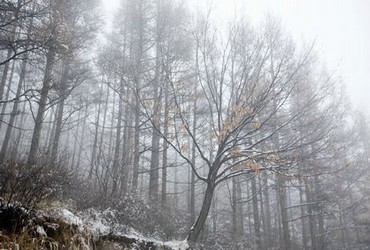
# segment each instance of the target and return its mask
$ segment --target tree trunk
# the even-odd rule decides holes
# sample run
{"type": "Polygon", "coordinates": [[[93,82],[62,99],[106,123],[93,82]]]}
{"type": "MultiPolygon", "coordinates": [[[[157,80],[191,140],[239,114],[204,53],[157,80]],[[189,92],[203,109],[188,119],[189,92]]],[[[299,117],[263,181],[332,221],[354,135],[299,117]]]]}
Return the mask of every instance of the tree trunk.
{"type": "Polygon", "coordinates": [[[283,237],[282,238],[282,242],[281,248],[285,250],[289,250],[291,246],[290,245],[290,233],[288,220],[287,207],[287,194],[285,186],[285,181],[282,176],[279,173],[277,176],[278,189],[278,193],[280,209],[281,216],[282,230],[283,237]]]}
{"type": "Polygon", "coordinates": [[[264,193],[265,212],[266,216],[265,220],[266,224],[266,229],[265,233],[266,237],[266,248],[269,249],[272,245],[272,240],[271,238],[273,237],[272,232],[271,214],[270,207],[270,200],[268,182],[268,176],[269,175],[265,174],[264,183],[264,190],[263,195],[264,193]]]}
{"type": "Polygon", "coordinates": [[[121,79],[120,85],[119,106],[118,105],[117,124],[116,135],[114,153],[113,159],[112,174],[113,183],[111,196],[113,197],[117,196],[118,186],[118,182],[120,178],[119,174],[120,160],[120,151],[121,153],[120,147],[122,138],[121,137],[122,124],[123,108],[123,98],[124,94],[123,87],[123,80],[121,79]]]}
{"type": "Polygon", "coordinates": [[[132,189],[135,193],[136,192],[138,187],[138,181],[139,161],[139,147],[140,129],[139,110],[139,101],[138,97],[136,97],[135,102],[134,113],[135,111],[134,124],[134,153],[133,172],[132,189]]]}
{"type": "Polygon", "coordinates": [[[149,188],[149,198],[151,201],[155,201],[158,199],[159,181],[159,148],[160,136],[158,131],[159,129],[159,122],[160,116],[158,111],[159,111],[160,99],[159,97],[155,97],[159,99],[157,100],[154,108],[155,110],[154,115],[153,113],[154,117],[155,128],[153,128],[152,137],[151,155],[150,166],[149,188]]]}
{"type": "MultiPolygon", "coordinates": [[[[191,224],[193,224],[195,220],[195,181],[196,177],[194,171],[191,171],[190,190],[190,220],[191,224]]],[[[197,117],[197,102],[196,98],[194,98],[193,107],[193,127],[192,134],[193,132],[193,137],[196,138],[197,117]]],[[[196,163],[196,146],[194,141],[192,144],[192,148],[191,163],[194,167],[196,163]]],[[[198,95],[197,94],[196,88],[195,91],[194,96],[198,95]]]]}
{"type": "Polygon", "coordinates": [[[97,115],[95,125],[94,141],[93,142],[91,158],[90,163],[90,168],[88,178],[89,181],[92,181],[93,174],[98,174],[96,170],[97,158],[97,152],[96,154],[98,143],[98,138],[100,121],[101,109],[102,96],[103,84],[101,84],[100,89],[100,94],[101,92],[99,99],[97,115]]]}
{"type": "MultiPolygon", "coordinates": [[[[302,231],[302,241],[303,247],[305,250],[308,249],[307,240],[306,224],[306,220],[305,218],[306,214],[305,210],[305,206],[301,205],[300,208],[301,217],[302,231]]],[[[303,198],[304,193],[303,191],[304,185],[304,181],[301,180],[301,178],[299,178],[299,186],[300,186],[299,190],[300,204],[302,204],[305,202],[303,198]]]]}
{"type": "Polygon", "coordinates": [[[62,129],[63,121],[64,109],[65,101],[67,97],[67,83],[69,68],[69,64],[66,60],[68,60],[67,58],[63,63],[62,78],[61,77],[60,88],[60,95],[61,101],[60,99],[59,106],[57,116],[55,132],[54,139],[52,145],[51,161],[52,163],[56,162],[57,158],[59,143],[62,129]]]}
{"type": "Polygon", "coordinates": [[[71,165],[72,169],[74,168],[75,164],[76,153],[78,144],[78,137],[80,125],[81,114],[81,110],[79,110],[78,113],[78,119],[77,117],[78,122],[76,126],[76,132],[73,137],[74,137],[74,144],[73,148],[72,161],[71,165]]]}
{"type": "Polygon", "coordinates": [[[81,129],[80,145],[77,158],[77,162],[76,169],[79,170],[80,170],[81,157],[83,149],[85,137],[86,137],[86,133],[85,135],[84,132],[86,128],[87,112],[87,110],[85,110],[85,114],[83,119],[83,123],[81,129]]]}
{"type": "Polygon", "coordinates": [[[320,204],[323,202],[321,196],[322,193],[321,186],[318,175],[315,175],[314,178],[315,195],[316,201],[315,210],[316,210],[318,225],[318,234],[319,236],[317,238],[317,248],[320,249],[325,249],[324,229],[324,221],[323,214],[320,207],[320,204]]]}
{"type": "Polygon", "coordinates": [[[263,189],[262,184],[261,175],[258,175],[258,184],[259,190],[260,208],[260,213],[263,235],[261,235],[261,244],[262,248],[260,249],[267,249],[266,244],[267,240],[266,239],[266,231],[267,233],[266,223],[265,210],[263,196],[263,189]]]}
{"type": "MultiPolygon", "coordinates": [[[[161,202],[162,208],[166,208],[167,198],[167,178],[168,152],[168,144],[166,140],[163,140],[163,148],[162,169],[162,181],[161,198],[161,202]]],[[[164,112],[164,119],[163,132],[164,138],[168,138],[169,108],[168,92],[167,87],[168,89],[167,83],[164,89],[164,93],[165,97],[164,103],[165,101],[164,112]]]]}
{"type": "MultiPolygon", "coordinates": [[[[14,102],[12,110],[5,135],[5,137],[1,148],[0,155],[0,163],[2,163],[5,159],[7,152],[12,131],[14,124],[18,111],[18,107],[20,102],[19,97],[20,96],[24,80],[25,80],[27,62],[26,59],[27,56],[24,56],[23,59],[21,66],[21,72],[19,78],[16,94],[16,98],[14,102]]],[[[14,68],[14,63],[13,66],[14,68]]]]}
{"type": "Polygon", "coordinates": [[[37,156],[39,148],[39,144],[40,140],[43,122],[47,104],[48,95],[50,88],[51,77],[52,69],[54,63],[55,57],[55,48],[51,47],[48,51],[46,58],[46,64],[43,82],[40,99],[38,105],[38,110],[35,122],[35,124],[31,141],[31,144],[28,159],[28,163],[35,164],[37,160],[37,156]]]}
{"type": "Polygon", "coordinates": [[[311,243],[311,248],[314,250],[318,250],[316,240],[316,228],[315,217],[313,214],[313,207],[311,203],[315,202],[314,201],[314,199],[312,197],[311,188],[309,182],[307,186],[306,184],[306,190],[305,188],[307,200],[308,204],[309,203],[307,207],[308,211],[309,219],[309,224],[311,243]]]}
{"type": "Polygon", "coordinates": [[[232,234],[234,238],[234,240],[237,240],[237,230],[238,232],[237,225],[237,195],[236,182],[236,178],[234,178],[230,181],[232,181],[232,200],[231,204],[232,208],[232,234]]]}
{"type": "Polygon", "coordinates": [[[160,133],[159,135],[161,117],[160,112],[162,97],[162,88],[160,87],[160,83],[161,75],[160,77],[161,63],[161,53],[160,24],[161,26],[160,17],[160,0],[158,0],[157,3],[156,32],[156,51],[155,70],[154,93],[153,116],[152,118],[154,127],[152,133],[152,142],[151,155],[150,166],[149,189],[149,198],[151,201],[155,201],[158,199],[159,183],[159,151],[160,133]]]}
{"type": "MultiPolygon", "coordinates": [[[[14,60],[12,64],[12,66],[10,76],[9,78],[7,90],[4,98],[2,99],[4,100],[8,100],[9,96],[9,95],[11,88],[12,83],[14,74],[15,64],[16,61],[14,60]]],[[[0,129],[1,129],[3,122],[4,116],[8,102],[6,102],[2,104],[2,107],[0,115],[0,129]]],[[[26,60],[25,58],[24,61],[26,60]]],[[[1,97],[0,99],[1,101],[1,97]]],[[[22,66],[21,67],[22,69],[22,66]]]]}
{"type": "Polygon", "coordinates": [[[252,198],[253,208],[253,212],[254,228],[255,232],[256,242],[257,249],[262,249],[262,245],[260,227],[261,227],[260,222],[259,212],[258,201],[258,195],[256,183],[256,175],[254,175],[251,179],[252,198]]]}
{"type": "MultiPolygon", "coordinates": [[[[24,135],[24,134],[23,130],[19,130],[18,129],[16,138],[12,144],[11,149],[10,159],[16,159],[19,155],[18,156],[20,142],[22,139],[24,135]]],[[[21,111],[22,109],[21,115],[16,117],[15,122],[16,126],[20,128],[22,128],[24,127],[24,123],[26,119],[27,116],[25,111],[27,102],[24,102],[21,111]]]]}
{"type": "Polygon", "coordinates": [[[207,185],[203,202],[200,212],[197,219],[195,223],[190,230],[187,240],[191,248],[194,247],[197,241],[199,235],[206,221],[212,202],[213,194],[214,194],[215,186],[214,179],[210,178],[207,183],[207,185]]]}
{"type": "MultiPolygon", "coordinates": [[[[109,87],[107,87],[107,91],[106,95],[105,106],[104,112],[103,121],[100,138],[98,152],[96,160],[97,169],[96,170],[96,174],[99,175],[99,171],[101,171],[97,168],[100,166],[103,150],[103,143],[105,136],[105,132],[106,124],[108,109],[109,91],[109,87]]],[[[126,113],[128,113],[127,111],[126,113]]]]}
{"type": "Polygon", "coordinates": [[[174,181],[173,179],[174,185],[174,199],[175,209],[179,208],[178,207],[178,192],[179,194],[178,187],[178,167],[177,162],[178,164],[178,158],[177,154],[175,154],[175,158],[174,175],[174,181]]]}

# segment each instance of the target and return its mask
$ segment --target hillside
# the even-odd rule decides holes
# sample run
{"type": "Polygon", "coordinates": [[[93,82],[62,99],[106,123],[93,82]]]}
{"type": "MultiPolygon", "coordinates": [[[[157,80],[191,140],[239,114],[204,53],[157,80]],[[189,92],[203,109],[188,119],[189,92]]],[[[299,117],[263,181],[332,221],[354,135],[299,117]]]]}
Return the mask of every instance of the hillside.
{"type": "Polygon", "coordinates": [[[158,240],[146,237],[137,232],[132,228],[118,223],[115,217],[117,211],[109,209],[102,211],[91,209],[75,213],[65,208],[55,206],[50,206],[42,210],[38,210],[30,209],[19,204],[1,204],[0,209],[0,230],[1,228],[0,243],[1,249],[94,249],[98,250],[121,249],[135,249],[139,250],[143,249],[164,250],[184,250],[188,248],[187,243],[179,241],[163,242],[158,240]]]}

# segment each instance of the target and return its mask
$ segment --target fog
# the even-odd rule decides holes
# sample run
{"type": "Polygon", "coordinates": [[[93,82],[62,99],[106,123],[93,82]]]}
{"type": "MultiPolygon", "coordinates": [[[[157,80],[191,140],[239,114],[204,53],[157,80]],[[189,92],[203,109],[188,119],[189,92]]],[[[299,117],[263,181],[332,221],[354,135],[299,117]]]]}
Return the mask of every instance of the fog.
{"type": "MultiPolygon", "coordinates": [[[[281,20],[283,26],[298,44],[315,43],[315,49],[323,64],[332,72],[343,78],[343,82],[354,109],[358,109],[370,115],[370,100],[369,96],[370,90],[370,34],[369,30],[370,18],[370,2],[366,0],[346,1],[348,0],[302,0],[298,1],[292,0],[211,0],[205,1],[195,0],[185,1],[189,3],[194,7],[199,6],[206,9],[211,5],[219,20],[228,20],[236,14],[237,16],[246,15],[252,23],[258,24],[268,15],[272,15],[281,20]]],[[[108,23],[111,23],[111,18],[119,6],[119,0],[102,0],[106,12],[108,23]]]]}
{"type": "Polygon", "coordinates": [[[141,249],[185,250],[195,249],[276,250],[309,250],[370,249],[370,83],[370,31],[370,2],[363,0],[349,1],[241,0],[1,0],[0,7],[0,234],[0,248],[29,249],[141,249]]]}

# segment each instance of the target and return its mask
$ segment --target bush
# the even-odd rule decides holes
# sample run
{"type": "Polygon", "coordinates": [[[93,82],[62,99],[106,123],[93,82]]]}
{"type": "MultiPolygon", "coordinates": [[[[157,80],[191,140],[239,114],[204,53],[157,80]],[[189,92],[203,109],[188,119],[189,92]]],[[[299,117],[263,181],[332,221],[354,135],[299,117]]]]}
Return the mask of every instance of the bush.
{"type": "Polygon", "coordinates": [[[188,226],[187,228],[186,216],[177,213],[169,208],[163,209],[157,204],[147,204],[135,195],[126,195],[124,198],[110,204],[106,204],[110,207],[113,214],[109,217],[107,213],[105,220],[110,221],[112,225],[115,224],[126,225],[129,229],[130,227],[150,237],[160,238],[164,240],[175,239],[183,239],[187,234],[188,226]]]}
{"type": "Polygon", "coordinates": [[[25,162],[8,161],[0,165],[0,196],[4,198],[6,203],[15,202],[19,202],[24,205],[29,206],[34,206],[46,199],[52,199],[66,191],[69,190],[73,182],[73,173],[64,166],[63,162],[59,162],[54,164],[43,163],[33,164],[29,164],[25,162]]]}
{"type": "Polygon", "coordinates": [[[0,231],[2,232],[0,235],[0,249],[91,249],[95,240],[87,232],[79,230],[78,226],[74,224],[71,224],[61,219],[44,215],[38,211],[26,207],[18,204],[11,204],[0,204],[0,231]]]}

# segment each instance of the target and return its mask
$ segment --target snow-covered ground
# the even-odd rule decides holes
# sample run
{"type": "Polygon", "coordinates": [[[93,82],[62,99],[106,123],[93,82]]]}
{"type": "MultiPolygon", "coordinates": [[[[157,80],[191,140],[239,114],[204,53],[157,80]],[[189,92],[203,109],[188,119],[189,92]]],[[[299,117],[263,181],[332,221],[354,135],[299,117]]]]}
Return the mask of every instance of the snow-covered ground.
{"type": "Polygon", "coordinates": [[[133,239],[138,242],[151,242],[158,246],[166,247],[175,250],[185,250],[189,248],[186,240],[182,241],[173,241],[163,242],[157,239],[147,237],[138,232],[131,227],[124,225],[118,223],[116,218],[116,211],[109,208],[103,211],[101,211],[94,209],[89,209],[83,212],[75,213],[65,208],[55,208],[50,212],[55,216],[61,219],[69,224],[74,224],[78,226],[79,230],[88,232],[95,237],[100,237],[106,235],[113,235],[119,237],[123,237],[133,239]]]}

